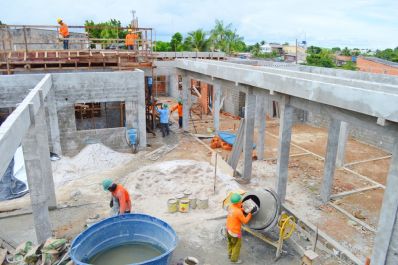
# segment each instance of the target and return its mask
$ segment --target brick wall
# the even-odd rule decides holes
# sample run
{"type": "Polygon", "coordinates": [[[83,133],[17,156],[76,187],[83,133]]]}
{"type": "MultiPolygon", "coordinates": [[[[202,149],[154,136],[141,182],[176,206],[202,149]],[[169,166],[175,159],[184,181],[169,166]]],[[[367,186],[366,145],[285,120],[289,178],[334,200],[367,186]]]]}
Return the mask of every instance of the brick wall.
{"type": "Polygon", "coordinates": [[[394,75],[398,75],[398,68],[390,66],[380,63],[368,60],[365,58],[358,57],[357,60],[357,66],[360,71],[374,73],[383,74],[394,75]]]}

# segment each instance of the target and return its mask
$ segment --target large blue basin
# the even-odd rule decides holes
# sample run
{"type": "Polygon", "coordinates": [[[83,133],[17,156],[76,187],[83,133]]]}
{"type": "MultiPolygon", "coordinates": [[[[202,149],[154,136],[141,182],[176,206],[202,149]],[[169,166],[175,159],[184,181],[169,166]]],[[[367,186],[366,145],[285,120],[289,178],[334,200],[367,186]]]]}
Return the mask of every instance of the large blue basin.
{"type": "Polygon", "coordinates": [[[163,254],[159,256],[141,263],[133,263],[136,265],[166,265],[170,264],[172,254],[177,244],[178,239],[175,231],[169,224],[157,218],[143,214],[125,214],[108,218],[95,224],[84,231],[74,239],[71,246],[70,255],[76,265],[84,265],[88,264],[89,260],[97,254],[106,250],[122,245],[136,243],[142,243],[151,245],[163,250],[163,254]]]}

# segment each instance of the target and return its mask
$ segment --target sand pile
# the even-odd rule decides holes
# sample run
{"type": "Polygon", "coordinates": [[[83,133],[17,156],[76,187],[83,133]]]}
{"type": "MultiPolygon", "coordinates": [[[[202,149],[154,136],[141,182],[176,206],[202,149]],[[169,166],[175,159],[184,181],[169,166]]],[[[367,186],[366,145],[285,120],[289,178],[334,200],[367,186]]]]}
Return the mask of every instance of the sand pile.
{"type": "Polygon", "coordinates": [[[136,155],[117,152],[101,144],[91,144],[82,149],[80,153],[73,157],[62,157],[61,160],[53,161],[52,165],[54,181],[56,186],[60,186],[66,182],[91,175],[101,171],[112,169],[119,166],[124,165],[134,159],[136,155]]]}

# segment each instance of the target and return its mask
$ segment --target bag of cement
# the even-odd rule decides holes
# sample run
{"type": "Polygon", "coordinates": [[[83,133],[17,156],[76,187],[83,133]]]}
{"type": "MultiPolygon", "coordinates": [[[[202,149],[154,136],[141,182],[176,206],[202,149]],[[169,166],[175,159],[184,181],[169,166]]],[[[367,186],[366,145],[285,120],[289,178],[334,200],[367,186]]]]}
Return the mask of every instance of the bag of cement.
{"type": "Polygon", "coordinates": [[[66,248],[66,243],[67,243],[66,239],[61,239],[49,238],[45,243],[42,249],[42,265],[49,265],[53,264],[57,261],[59,257],[66,248]]]}
{"type": "Polygon", "coordinates": [[[26,241],[18,246],[15,251],[15,253],[13,257],[12,263],[18,265],[23,265],[27,264],[24,262],[24,257],[33,247],[33,243],[30,241],[26,241]]]}
{"type": "Polygon", "coordinates": [[[24,260],[26,264],[31,265],[35,265],[38,260],[39,260],[40,254],[40,245],[36,245],[38,246],[33,246],[27,253],[24,257],[24,260]]]}
{"type": "Polygon", "coordinates": [[[255,207],[259,208],[257,204],[251,199],[247,199],[249,200],[244,201],[242,205],[243,209],[246,214],[250,213],[254,208],[255,207]]]}

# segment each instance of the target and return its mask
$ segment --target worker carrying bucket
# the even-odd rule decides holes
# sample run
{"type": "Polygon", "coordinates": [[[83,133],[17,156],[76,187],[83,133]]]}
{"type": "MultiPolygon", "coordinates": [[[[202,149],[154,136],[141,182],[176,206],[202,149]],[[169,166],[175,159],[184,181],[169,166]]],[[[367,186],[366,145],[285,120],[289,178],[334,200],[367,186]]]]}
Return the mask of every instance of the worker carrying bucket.
{"type": "Polygon", "coordinates": [[[103,189],[112,193],[112,197],[110,202],[110,206],[114,215],[126,214],[131,212],[131,203],[130,196],[128,192],[121,184],[117,184],[113,182],[113,181],[109,179],[105,179],[102,183],[103,189]]]}
{"type": "Polygon", "coordinates": [[[230,198],[231,205],[229,205],[226,226],[227,230],[228,250],[228,255],[231,263],[238,264],[243,262],[239,258],[242,241],[242,224],[247,224],[251,220],[252,216],[257,210],[256,206],[252,207],[251,211],[246,215],[242,207],[242,196],[237,193],[233,193],[230,198]]]}

